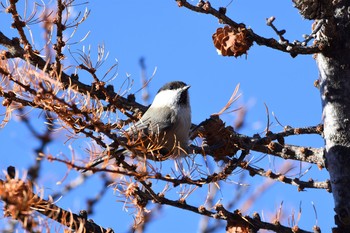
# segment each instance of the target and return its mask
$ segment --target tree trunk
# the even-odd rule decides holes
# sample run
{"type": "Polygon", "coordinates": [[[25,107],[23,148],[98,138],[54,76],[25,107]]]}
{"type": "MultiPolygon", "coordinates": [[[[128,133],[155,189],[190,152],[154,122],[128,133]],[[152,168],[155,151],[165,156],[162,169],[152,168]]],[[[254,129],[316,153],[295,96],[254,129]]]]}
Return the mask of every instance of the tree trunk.
{"type": "Polygon", "coordinates": [[[333,4],[333,15],[325,20],[325,23],[318,35],[318,39],[328,45],[323,53],[316,56],[316,59],[320,74],[320,90],[322,101],[323,113],[326,165],[330,175],[331,184],[335,205],[335,223],[337,227],[334,232],[350,232],[350,1],[343,0],[333,4]]]}

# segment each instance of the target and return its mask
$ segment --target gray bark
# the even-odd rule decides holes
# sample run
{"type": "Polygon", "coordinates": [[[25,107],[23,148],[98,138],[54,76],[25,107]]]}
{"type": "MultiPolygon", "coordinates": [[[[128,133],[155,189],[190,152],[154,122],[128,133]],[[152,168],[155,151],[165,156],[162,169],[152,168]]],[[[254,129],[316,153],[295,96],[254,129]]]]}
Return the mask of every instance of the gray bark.
{"type": "Polygon", "coordinates": [[[332,1],[333,15],[325,19],[325,24],[322,29],[318,34],[318,40],[323,41],[327,46],[323,53],[316,56],[316,59],[320,74],[320,91],[323,110],[324,131],[326,164],[330,177],[335,206],[335,223],[337,226],[337,232],[350,232],[350,1],[345,0],[341,1],[332,1]]]}

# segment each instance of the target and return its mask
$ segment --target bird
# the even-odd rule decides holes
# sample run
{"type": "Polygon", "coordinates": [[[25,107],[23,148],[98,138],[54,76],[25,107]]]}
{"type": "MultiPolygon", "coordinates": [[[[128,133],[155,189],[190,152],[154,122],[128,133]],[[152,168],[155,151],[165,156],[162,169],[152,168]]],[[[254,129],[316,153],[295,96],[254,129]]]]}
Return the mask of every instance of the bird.
{"type": "Polygon", "coordinates": [[[188,89],[191,87],[182,81],[174,81],[164,84],[158,91],[151,105],[139,120],[124,131],[122,136],[118,137],[118,141],[125,142],[123,147],[108,155],[103,155],[93,160],[84,171],[89,168],[97,166],[102,163],[109,161],[118,156],[126,153],[135,154],[139,157],[149,158],[158,161],[162,161],[170,157],[175,159],[187,155],[187,150],[189,143],[189,137],[191,125],[191,109],[188,89]],[[144,150],[140,149],[141,146],[144,150]]]}

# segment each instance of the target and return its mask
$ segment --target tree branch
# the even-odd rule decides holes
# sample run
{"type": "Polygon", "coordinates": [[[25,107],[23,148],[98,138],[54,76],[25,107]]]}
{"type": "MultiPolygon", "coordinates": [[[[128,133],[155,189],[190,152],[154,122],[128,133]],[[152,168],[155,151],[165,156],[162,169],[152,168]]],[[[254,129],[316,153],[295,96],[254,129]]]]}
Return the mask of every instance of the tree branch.
{"type": "Polygon", "coordinates": [[[298,187],[298,191],[304,191],[305,188],[321,189],[325,189],[326,191],[331,192],[331,188],[330,181],[328,180],[322,182],[318,182],[311,179],[308,181],[303,181],[298,178],[290,178],[285,175],[281,174],[278,174],[274,173],[270,170],[265,171],[264,169],[251,166],[246,162],[244,162],[239,165],[239,166],[248,171],[251,176],[259,175],[265,177],[288,184],[293,185],[298,187]]]}
{"type": "MultiPolygon", "coordinates": [[[[244,216],[237,210],[233,213],[226,210],[221,204],[214,206],[215,212],[207,210],[204,206],[197,207],[187,204],[185,200],[181,199],[177,201],[171,200],[167,198],[162,195],[157,195],[152,189],[149,184],[143,181],[139,182],[141,183],[145,189],[143,192],[140,188],[135,188],[134,192],[135,198],[139,198],[143,199],[143,202],[146,203],[149,201],[153,201],[157,203],[162,204],[173,206],[181,209],[188,210],[195,213],[217,219],[221,219],[227,221],[229,224],[255,230],[256,231],[260,229],[270,230],[275,232],[284,233],[289,233],[293,232],[291,228],[278,224],[280,223],[274,224],[270,223],[261,221],[260,218],[254,217],[244,216]]],[[[299,233],[310,233],[312,232],[299,229],[299,233]]]]}
{"type": "Polygon", "coordinates": [[[134,101],[119,95],[114,92],[113,88],[101,86],[97,87],[93,85],[91,86],[83,83],[79,81],[79,77],[76,75],[69,75],[62,71],[60,74],[52,73],[53,69],[55,65],[46,61],[42,58],[36,54],[30,54],[29,60],[25,59],[26,51],[20,46],[19,39],[17,38],[10,39],[6,36],[0,31],[0,44],[9,49],[1,54],[3,58],[20,58],[29,62],[32,66],[37,68],[49,74],[52,78],[58,74],[65,89],[72,88],[77,91],[83,94],[90,93],[92,97],[102,100],[108,101],[111,110],[118,108],[128,110],[134,112],[145,112],[148,108],[134,101]]]}
{"type": "MultiPolygon", "coordinates": [[[[306,55],[304,54],[313,54],[321,52],[322,47],[317,44],[310,46],[306,46],[299,44],[289,43],[288,41],[284,41],[280,43],[276,40],[272,38],[265,38],[255,33],[252,29],[248,29],[250,36],[250,38],[254,41],[259,45],[263,45],[283,52],[290,53],[294,57],[300,54],[306,55]]],[[[225,15],[225,11],[216,10],[216,9],[212,7],[209,1],[203,2],[205,1],[200,1],[197,6],[192,5],[186,0],[175,0],[180,7],[185,7],[190,10],[201,13],[213,15],[215,17],[220,20],[221,23],[229,25],[234,28],[238,28],[241,24],[234,21],[232,19],[225,15]]]]}
{"type": "Polygon", "coordinates": [[[210,154],[217,160],[224,160],[228,156],[233,156],[239,150],[255,151],[273,155],[286,159],[291,159],[316,164],[321,168],[325,166],[324,155],[324,148],[316,148],[299,146],[284,144],[284,137],[297,134],[321,134],[322,128],[320,125],[315,127],[299,128],[294,129],[287,127],[285,131],[280,133],[275,134],[268,132],[266,137],[261,138],[260,135],[255,135],[251,137],[237,133],[231,126],[225,126],[225,123],[217,116],[211,116],[210,118],[200,123],[195,130],[197,134],[205,139],[206,144],[200,147],[192,146],[193,153],[210,154]],[[277,142],[272,141],[277,139],[277,142]]]}

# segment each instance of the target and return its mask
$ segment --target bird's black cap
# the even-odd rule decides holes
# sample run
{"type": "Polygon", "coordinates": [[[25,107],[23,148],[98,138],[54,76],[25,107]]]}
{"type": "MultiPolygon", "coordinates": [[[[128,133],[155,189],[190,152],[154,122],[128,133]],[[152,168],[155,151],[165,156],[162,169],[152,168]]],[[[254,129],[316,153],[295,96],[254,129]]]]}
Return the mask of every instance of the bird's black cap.
{"type": "Polygon", "coordinates": [[[161,91],[166,90],[174,90],[182,88],[186,86],[187,86],[187,84],[181,81],[173,81],[168,83],[167,83],[162,86],[159,90],[158,93],[161,91]]]}

